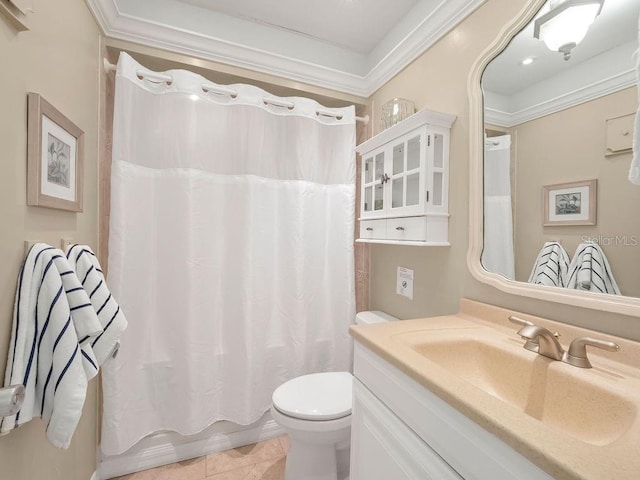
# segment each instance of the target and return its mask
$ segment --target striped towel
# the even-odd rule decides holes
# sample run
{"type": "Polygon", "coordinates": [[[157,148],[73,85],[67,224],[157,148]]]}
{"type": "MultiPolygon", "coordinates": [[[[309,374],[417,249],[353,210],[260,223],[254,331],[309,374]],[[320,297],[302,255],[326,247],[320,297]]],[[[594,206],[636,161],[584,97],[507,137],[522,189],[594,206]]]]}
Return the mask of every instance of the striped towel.
{"type": "Polygon", "coordinates": [[[47,245],[39,243],[32,247],[20,271],[17,287],[10,344],[4,385],[19,384],[25,385],[25,400],[19,412],[0,421],[0,432],[6,433],[36,417],[42,417],[47,424],[46,435],[50,442],[57,447],[68,448],[81,414],[86,394],[88,376],[83,365],[78,335],[93,338],[101,333],[102,328],[87,295],[62,252],[47,245]]]}
{"type": "Polygon", "coordinates": [[[74,269],[88,295],[104,331],[97,337],[91,341],[90,346],[99,366],[103,365],[112,355],[119,346],[119,337],[127,327],[127,321],[124,314],[108,288],[100,265],[94,252],[87,245],[72,245],[67,248],[67,258],[74,269]]]}
{"type": "Polygon", "coordinates": [[[610,265],[601,247],[597,243],[589,242],[580,244],[575,253],[569,269],[567,287],[580,290],[612,294],[622,295],[613,276],[610,265]]]}
{"type": "Polygon", "coordinates": [[[563,287],[566,285],[566,277],[569,267],[570,262],[569,257],[565,249],[557,242],[545,242],[535,261],[533,268],[528,281],[531,283],[550,286],[563,287]]]}

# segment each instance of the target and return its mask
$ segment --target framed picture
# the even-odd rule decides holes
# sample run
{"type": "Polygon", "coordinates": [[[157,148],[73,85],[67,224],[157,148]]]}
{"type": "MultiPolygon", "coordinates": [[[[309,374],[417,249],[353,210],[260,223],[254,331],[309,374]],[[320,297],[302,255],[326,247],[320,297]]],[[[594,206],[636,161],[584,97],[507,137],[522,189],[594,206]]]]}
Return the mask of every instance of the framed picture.
{"type": "Polygon", "coordinates": [[[544,226],[596,225],[597,195],[597,179],[583,181],[552,185],[543,186],[544,226]]]}
{"type": "Polygon", "coordinates": [[[83,154],[84,132],[37,93],[28,93],[28,142],[27,151],[28,161],[27,184],[27,205],[59,209],[76,212],[83,212],[83,154]]]}

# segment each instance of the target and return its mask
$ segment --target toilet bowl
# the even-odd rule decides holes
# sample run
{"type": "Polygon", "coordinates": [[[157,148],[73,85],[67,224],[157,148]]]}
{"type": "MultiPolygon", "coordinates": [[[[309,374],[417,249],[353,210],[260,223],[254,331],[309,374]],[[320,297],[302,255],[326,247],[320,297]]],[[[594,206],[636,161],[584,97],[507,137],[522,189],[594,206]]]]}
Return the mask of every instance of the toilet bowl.
{"type": "MultiPolygon", "coordinates": [[[[275,390],[272,397],[271,413],[273,420],[289,434],[291,440],[285,466],[285,480],[345,480],[348,476],[348,451],[350,438],[353,376],[348,372],[327,372],[306,375],[295,378],[284,383],[275,390]]],[[[356,324],[370,324],[398,320],[382,311],[361,312],[356,315],[356,324]]]]}

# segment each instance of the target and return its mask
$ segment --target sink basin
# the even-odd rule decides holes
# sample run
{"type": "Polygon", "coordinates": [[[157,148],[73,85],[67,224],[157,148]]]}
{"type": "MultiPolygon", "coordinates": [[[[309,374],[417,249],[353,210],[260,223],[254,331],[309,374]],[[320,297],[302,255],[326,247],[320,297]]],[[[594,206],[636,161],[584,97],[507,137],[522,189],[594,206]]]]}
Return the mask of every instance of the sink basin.
{"type": "Polygon", "coordinates": [[[396,335],[393,340],[401,342],[426,359],[436,364],[447,372],[546,425],[592,445],[607,445],[617,440],[631,427],[637,414],[636,408],[637,400],[628,396],[624,388],[624,378],[606,370],[582,369],[549,359],[522,348],[522,343],[511,337],[487,334],[480,330],[474,331],[459,329],[446,331],[414,332],[396,335]]]}

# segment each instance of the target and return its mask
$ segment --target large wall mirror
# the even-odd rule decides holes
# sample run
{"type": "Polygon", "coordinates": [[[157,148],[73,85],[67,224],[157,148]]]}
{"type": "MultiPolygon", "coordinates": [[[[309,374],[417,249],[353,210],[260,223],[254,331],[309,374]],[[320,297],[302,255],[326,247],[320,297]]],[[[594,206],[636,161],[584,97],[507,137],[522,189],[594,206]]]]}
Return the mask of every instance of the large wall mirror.
{"type": "Polygon", "coordinates": [[[638,49],[638,26],[640,6],[639,0],[550,0],[531,2],[479,60],[470,77],[472,125],[471,170],[471,238],[468,263],[475,277],[508,292],[586,307],[640,316],[640,216],[635,208],[640,205],[640,187],[627,179],[632,157],[631,147],[638,99],[635,53],[638,49]],[[580,17],[595,18],[590,25],[577,26],[580,17]],[[564,19],[575,12],[577,19],[564,19]]]}

